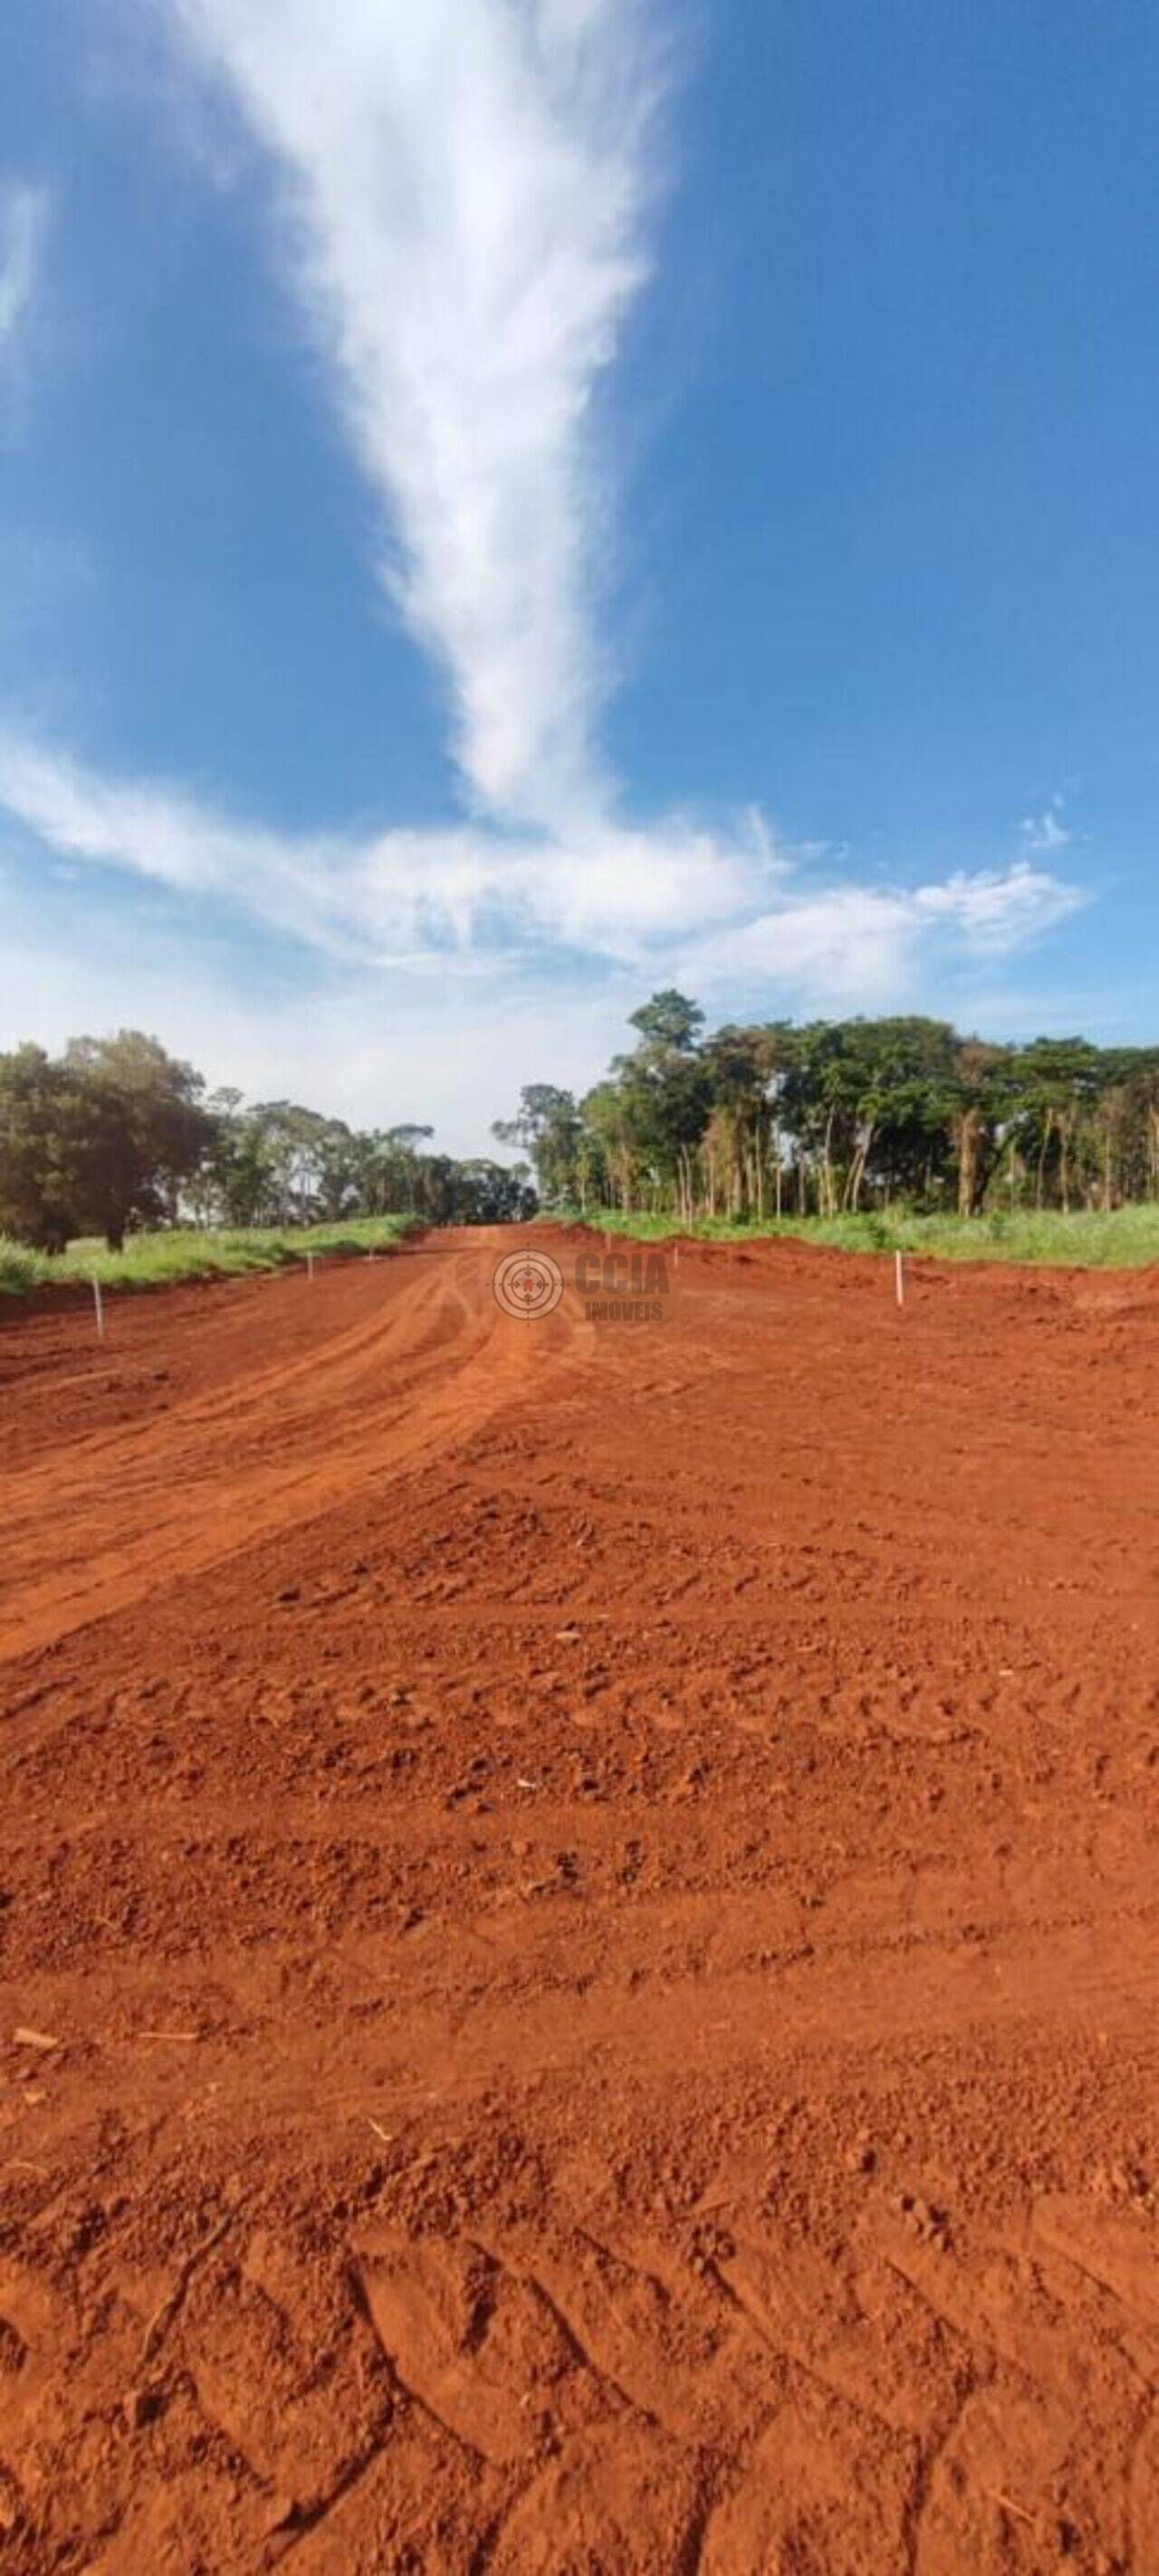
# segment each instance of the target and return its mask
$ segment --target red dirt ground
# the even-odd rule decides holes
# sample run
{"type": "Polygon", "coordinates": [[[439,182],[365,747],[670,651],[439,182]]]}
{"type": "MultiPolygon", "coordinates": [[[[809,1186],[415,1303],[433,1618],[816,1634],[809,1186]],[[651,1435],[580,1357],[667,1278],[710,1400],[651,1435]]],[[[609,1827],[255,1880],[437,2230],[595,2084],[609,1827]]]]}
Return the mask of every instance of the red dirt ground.
{"type": "Polygon", "coordinates": [[[796,1249],[683,1249],[659,1323],[593,1326],[570,1281],[578,1244],[537,1231],[570,1273],[561,1308],[534,1325],[503,1317],[489,1281],[512,1236],[431,1236],[390,1261],[112,1303],[103,1347],[83,1311],[10,1319],[0,1330],[4,1811],[0,1880],[0,2559],[5,2569],[153,2576],[292,2567],[295,2576],[871,2575],[1159,2569],[1155,1863],[1159,1279],[915,1266],[900,1315],[888,1264],[796,1249]]]}

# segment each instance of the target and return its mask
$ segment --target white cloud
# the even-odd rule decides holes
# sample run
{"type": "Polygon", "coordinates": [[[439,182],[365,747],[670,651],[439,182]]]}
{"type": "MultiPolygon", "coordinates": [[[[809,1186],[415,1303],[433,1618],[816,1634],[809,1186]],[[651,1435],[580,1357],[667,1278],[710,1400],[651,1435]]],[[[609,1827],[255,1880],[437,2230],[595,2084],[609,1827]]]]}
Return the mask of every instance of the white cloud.
{"type": "Polygon", "coordinates": [[[911,888],[871,889],[842,879],[819,886],[796,856],[776,850],[759,816],[747,814],[728,835],[673,821],[651,830],[599,824],[566,842],[506,837],[469,825],[426,831],[392,830],[373,837],[285,837],[223,816],[169,786],[109,780],[50,749],[0,736],[0,807],[36,838],[54,865],[80,861],[129,873],[181,895],[215,898],[298,940],[334,965],[363,974],[369,966],[432,990],[489,976],[497,989],[491,1007],[502,1021],[507,1006],[498,988],[541,976],[545,962],[564,951],[591,976],[614,972],[767,995],[770,1007],[873,1009],[908,998],[934,963],[1000,958],[1041,936],[1083,902],[1082,894],[1025,860],[1004,869],[961,872],[911,888]]]}
{"type": "Polygon", "coordinates": [[[578,829],[569,842],[502,836],[470,824],[429,830],[394,829],[373,837],[275,835],[259,826],[232,821],[169,785],[108,779],[59,753],[10,735],[0,737],[0,804],[56,856],[102,863],[156,880],[175,891],[219,897],[319,949],[364,963],[445,963],[449,952],[486,954],[558,944],[628,961],[754,904],[779,869],[760,819],[749,815],[728,841],[676,820],[650,832],[611,824],[578,829]]]}
{"type": "Polygon", "coordinates": [[[786,884],[775,907],[699,940],[684,958],[684,972],[708,991],[723,984],[806,994],[808,1009],[877,1010],[910,999],[935,961],[999,958],[1036,941],[1086,902],[1082,892],[1023,862],[1001,871],[958,872],[944,880],[911,888],[877,889],[839,882],[801,899],[786,884]]]}
{"type": "Polygon", "coordinates": [[[38,263],[47,212],[47,196],[44,189],[23,183],[0,184],[0,357],[13,341],[30,308],[35,291],[38,263]]]}
{"type": "Polygon", "coordinates": [[[1046,853],[1057,852],[1069,845],[1072,835],[1062,818],[1066,800],[1059,794],[1055,794],[1041,813],[1024,817],[1019,827],[1027,848],[1033,853],[1046,853]]]}
{"type": "MultiPolygon", "coordinates": [[[[29,1035],[55,1049],[79,1031],[141,1025],[200,1068],[211,1084],[237,1082],[251,1098],[295,1096],[355,1124],[434,1123],[439,1148],[463,1154],[490,1151],[490,1122],[511,1112],[523,1081],[546,1078],[583,1092],[630,1039],[626,1020],[650,984],[679,980],[720,1012],[763,1007],[769,1012],[901,1007],[914,1002],[914,978],[920,975],[920,1007],[957,1011],[961,957],[906,900],[839,886],[737,929],[729,957],[712,956],[712,942],[626,966],[488,960],[484,979],[426,956],[424,972],[361,968],[331,959],[310,987],[249,962],[199,925],[150,908],[144,887],[136,903],[111,905],[99,877],[87,902],[84,870],[79,885],[61,891],[37,926],[0,877],[0,1046],[29,1035]]],[[[965,1025],[1025,1030],[1085,1021],[1081,1012],[1045,1008],[1039,995],[1021,995],[1009,1009],[1001,985],[965,999],[965,1025]]]]}
{"type": "Polygon", "coordinates": [[[316,0],[169,0],[197,55],[221,75],[282,174],[282,247],[297,291],[336,370],[344,414],[367,475],[388,505],[403,557],[391,581],[414,635],[451,676],[459,758],[477,808],[515,823],[559,827],[603,808],[591,727],[610,675],[596,633],[592,572],[608,543],[600,474],[591,439],[590,400],[646,271],[646,219],[656,166],[657,55],[640,0],[335,0],[322,12],[316,0]]]}
{"type": "MultiPolygon", "coordinates": [[[[1081,900],[1028,855],[1064,844],[1060,799],[1026,825],[1022,862],[891,890],[847,881],[840,848],[775,848],[759,813],[716,830],[677,814],[635,828],[619,821],[593,743],[608,680],[592,567],[608,564],[608,529],[591,402],[645,274],[661,82],[644,31],[661,20],[655,0],[328,0],[164,0],[200,62],[220,76],[277,171],[280,253],[330,365],[347,425],[400,551],[394,585],[414,635],[450,675],[459,759],[478,818],[421,830],[279,834],[168,781],[113,777],[19,734],[0,739],[0,804],[57,870],[81,870],[65,901],[77,929],[42,974],[42,1033],[143,1018],[217,1077],[282,1092],[306,1059],[318,1103],[358,1117],[436,1115],[462,1146],[532,1072],[585,1082],[598,1072],[641,990],[673,979],[725,1001],[743,990],[757,1009],[877,1008],[912,1000],[920,980],[952,958],[996,958],[1040,935],[1081,900]],[[258,994],[187,963],[220,906],[301,944],[316,991],[258,994]],[[149,953],[117,928],[150,904],[105,903],[108,869],[153,888],[149,953]],[[107,911],[109,938],[89,954],[84,922],[107,911]]],[[[41,201],[0,199],[0,339],[15,327],[33,289],[41,201]]],[[[21,1028],[35,955],[18,950],[7,1026],[21,1028]]]]}
{"type": "Polygon", "coordinates": [[[1004,955],[1041,936],[1049,928],[1085,905],[1086,893],[1021,860],[1001,871],[958,872],[940,884],[919,888],[912,899],[921,917],[959,929],[967,949],[977,956],[1004,955]]]}

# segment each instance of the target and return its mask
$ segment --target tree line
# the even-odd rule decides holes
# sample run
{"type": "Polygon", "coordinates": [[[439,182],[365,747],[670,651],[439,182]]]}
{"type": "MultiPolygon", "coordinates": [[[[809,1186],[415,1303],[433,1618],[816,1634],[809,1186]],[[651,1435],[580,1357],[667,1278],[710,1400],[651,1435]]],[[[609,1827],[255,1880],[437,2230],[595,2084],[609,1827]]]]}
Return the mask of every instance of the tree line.
{"type": "Polygon", "coordinates": [[[181,1222],[236,1227],[296,1225],[362,1216],[409,1214],[428,1222],[495,1223],[530,1216],[538,1203],[525,1162],[512,1167],[487,1158],[460,1160],[428,1150],[433,1128],[410,1124],[363,1132],[287,1100],[247,1105],[235,1088],[208,1093],[202,1076],[142,1032],[123,1031],[110,1038],[79,1037],[54,1058],[32,1043],[0,1055],[0,1231],[45,1251],[60,1251],[76,1236],[99,1234],[116,1250],[132,1228],[181,1222]]]}
{"type": "Polygon", "coordinates": [[[543,1082],[524,1087],[515,1117],[495,1124],[496,1139],[528,1153],[545,1204],[669,1213],[684,1223],[702,1215],[754,1220],[797,1214],[827,1217],[894,1206],[973,1217],[990,1208],[1104,1208],[1159,1197],[1159,1047],[1100,1047],[1076,1036],[1005,1045],[959,1034],[946,1022],[922,1016],[727,1025],[707,1035],[703,1010],[676,990],[658,992],[630,1017],[637,1042],[583,1098],[543,1082]]]}
{"type": "Polygon", "coordinates": [[[729,1025],[707,1034],[702,1009],[671,989],[655,994],[630,1017],[636,1041],[584,1097],[543,1082],[524,1086],[515,1117],[494,1123],[496,1142],[527,1160],[458,1159],[430,1150],[433,1129],[416,1123],[362,1130],[287,1100],[248,1104],[235,1088],[209,1092],[200,1074],[140,1031],[73,1039],[58,1057],[31,1043],[0,1056],[0,1231],[51,1252],[78,1235],[101,1234],[116,1249],[133,1227],[181,1222],[233,1226],[282,1226],[403,1213],[431,1223],[491,1223],[528,1218],[538,1206],[758,1220],[906,1207],[971,1217],[994,1207],[1075,1209],[1159,1198],[1159,1047],[1099,1047],[1079,1037],[996,1045],[924,1016],[729,1025]]]}

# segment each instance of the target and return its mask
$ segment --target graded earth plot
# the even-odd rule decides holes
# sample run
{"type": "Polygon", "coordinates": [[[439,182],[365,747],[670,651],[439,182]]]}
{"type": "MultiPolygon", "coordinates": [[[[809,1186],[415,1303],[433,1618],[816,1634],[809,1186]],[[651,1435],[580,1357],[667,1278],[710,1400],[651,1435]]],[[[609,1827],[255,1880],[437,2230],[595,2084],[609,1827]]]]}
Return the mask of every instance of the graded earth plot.
{"type": "Polygon", "coordinates": [[[891,1264],[789,1246],[681,1247],[658,1318],[632,1331],[586,1318],[568,1233],[535,1228],[566,1282],[553,1312],[521,1322],[491,1292],[512,1233],[426,1236],[386,1263],[110,1302],[105,1343],[80,1310],[0,1319],[4,1803],[0,1879],[0,2564],[21,2571],[333,2571],[333,2576],[603,2576],[1121,2571],[1159,2568],[1155,1793],[1159,1766],[1159,1280],[910,1264],[899,1310],[891,1264]]]}

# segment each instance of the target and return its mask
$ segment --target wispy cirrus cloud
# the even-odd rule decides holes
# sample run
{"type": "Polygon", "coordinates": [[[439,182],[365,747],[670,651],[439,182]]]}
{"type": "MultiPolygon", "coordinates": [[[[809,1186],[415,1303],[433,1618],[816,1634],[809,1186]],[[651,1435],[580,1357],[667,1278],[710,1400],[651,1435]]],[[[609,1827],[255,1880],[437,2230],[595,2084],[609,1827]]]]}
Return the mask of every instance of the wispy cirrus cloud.
{"type": "Polygon", "coordinates": [[[386,506],[399,551],[389,581],[415,637],[450,676],[458,758],[475,808],[521,826],[568,827],[604,803],[592,729],[610,674],[596,625],[597,566],[606,561],[606,493],[591,435],[592,397],[648,269],[648,215],[658,179],[657,112],[661,89],[656,11],[634,0],[340,0],[322,15],[315,0],[168,0],[193,54],[221,77],[278,171],[279,254],[334,370],[337,396],[365,472],[386,506]]]}
{"type": "Polygon", "coordinates": [[[18,180],[0,184],[0,359],[14,340],[32,305],[48,208],[47,190],[18,180]]]}
{"type": "Polygon", "coordinates": [[[967,959],[999,958],[1043,935],[1082,903],[1082,894],[1026,861],[892,890],[815,881],[815,866],[776,848],[758,814],[743,815],[728,835],[674,821],[641,832],[610,822],[553,842],[486,832],[472,824],[421,831],[394,829],[373,835],[288,836],[228,817],[167,783],[113,780],[39,744],[0,736],[0,806],[58,860],[112,867],[186,895],[221,899],[336,960],[422,970],[436,964],[469,973],[566,952],[593,964],[682,976],[709,989],[727,983],[866,1009],[905,996],[930,960],[955,950],[967,959]]]}
{"type": "Polygon", "coordinates": [[[414,964],[427,952],[507,955],[510,950],[562,945],[597,957],[644,961],[651,949],[751,908],[781,869],[759,817],[745,816],[730,839],[675,820],[644,832],[613,823],[595,824],[565,842],[493,833],[472,824],[372,834],[273,834],[258,824],[236,821],[170,783],[111,778],[37,742],[0,735],[0,809],[25,826],[57,859],[90,861],[147,878],[179,893],[217,897],[320,950],[363,960],[414,964]]]}
{"type": "Polygon", "coordinates": [[[1072,838],[1072,833],[1064,821],[1065,799],[1061,794],[1055,793],[1041,812],[1023,817],[1020,830],[1026,849],[1036,853],[1057,853],[1068,846],[1072,838]]]}
{"type": "MultiPolygon", "coordinates": [[[[470,818],[423,830],[276,833],[168,780],[113,776],[18,732],[0,740],[0,805],[55,867],[114,870],[180,897],[231,906],[316,955],[320,981],[348,973],[366,1011],[367,970],[395,968],[391,993],[490,976],[504,1024],[520,977],[558,970],[599,990],[628,975],[776,998],[777,1006],[871,1008],[912,998],[922,975],[952,956],[997,958],[1050,930],[1081,898],[1030,857],[1066,840],[1056,805],[1026,828],[1021,862],[894,889],[851,882],[844,852],[779,850],[756,812],[715,828],[672,814],[630,827],[600,766],[597,720],[611,679],[598,577],[609,570],[609,497],[592,404],[648,271],[650,215],[660,181],[663,79],[659,0],[420,0],[312,0],[162,0],[159,18],[224,89],[270,161],[277,258],[329,364],[333,391],[394,550],[389,578],[415,639],[447,673],[470,818]]],[[[22,303],[15,271],[13,317],[33,290],[36,215],[22,303]]]]}
{"type": "Polygon", "coordinates": [[[316,0],[167,0],[197,57],[218,74],[277,168],[280,257],[334,367],[336,391],[359,455],[402,546],[396,586],[414,635],[452,677],[459,758],[473,804],[504,836],[474,824],[249,863],[250,884],[281,875],[285,904],[301,912],[304,867],[325,889],[314,920],[413,956],[425,947],[560,944],[619,960],[675,953],[705,979],[748,973],[865,1002],[905,987],[916,958],[938,938],[997,953],[1050,927],[1078,898],[1031,866],[890,893],[841,882],[799,893],[758,816],[715,833],[667,816],[634,832],[620,824],[595,744],[595,723],[609,675],[590,568],[602,559],[605,490],[591,436],[591,398],[647,273],[649,218],[660,176],[662,83],[656,0],[399,0],[335,0],[320,47],[316,0]]]}
{"type": "Polygon", "coordinates": [[[1082,891],[1023,861],[1001,869],[964,871],[910,888],[868,888],[847,881],[803,896],[786,884],[777,903],[748,920],[707,934],[689,955],[688,966],[705,988],[725,984],[805,990],[817,1008],[881,1009],[913,993],[935,958],[952,956],[961,964],[1003,958],[1039,940],[1086,902],[1082,891]]]}

